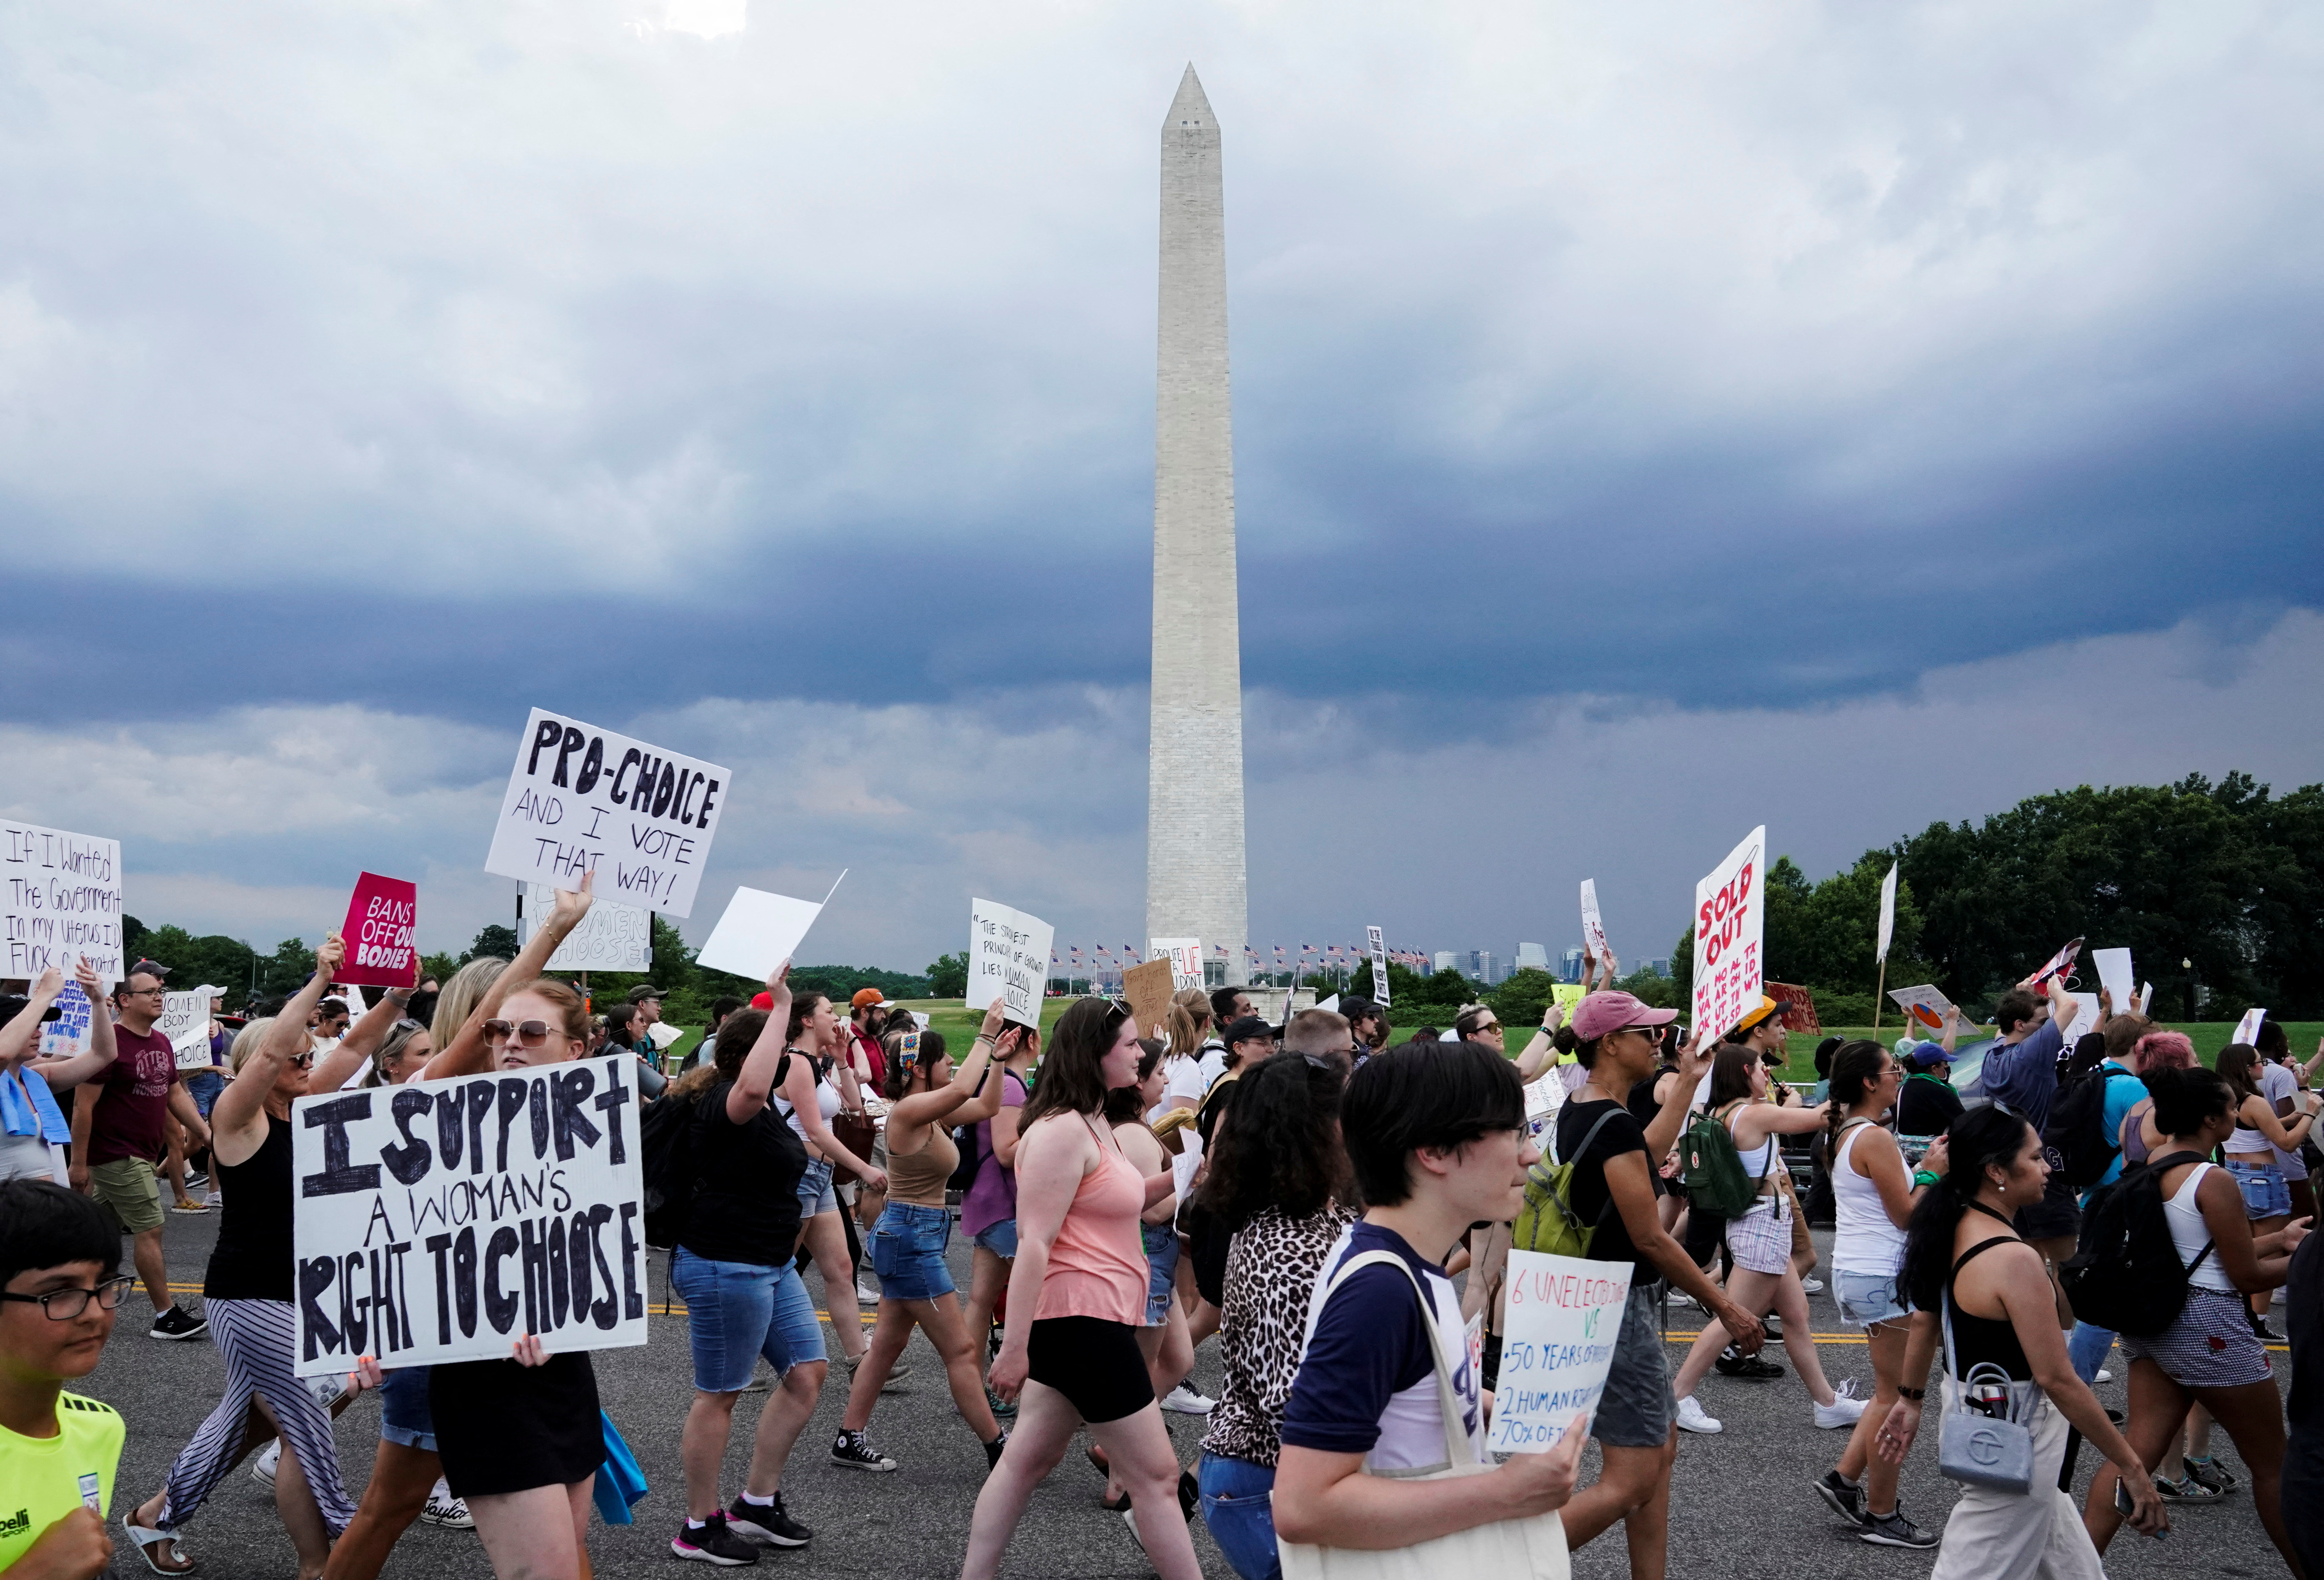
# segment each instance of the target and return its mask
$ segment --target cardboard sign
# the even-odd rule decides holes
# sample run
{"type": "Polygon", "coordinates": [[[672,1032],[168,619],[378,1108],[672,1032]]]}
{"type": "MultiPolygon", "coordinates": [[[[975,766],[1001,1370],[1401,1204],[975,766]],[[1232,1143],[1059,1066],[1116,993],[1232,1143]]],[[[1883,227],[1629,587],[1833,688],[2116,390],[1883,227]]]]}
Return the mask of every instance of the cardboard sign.
{"type": "MultiPolygon", "coordinates": [[[[1887,996],[1904,1012],[1910,1025],[1928,1039],[1941,1038],[1943,1032],[1945,1013],[1953,1007],[1945,994],[1932,984],[1890,990],[1887,996]]],[[[1962,1025],[1971,1024],[1964,1016],[1962,1025]]]]}
{"type": "Polygon", "coordinates": [[[696,958],[698,964],[763,982],[785,958],[795,958],[797,951],[825,904],[740,886],[696,958]]]}
{"type": "Polygon", "coordinates": [[[1166,1037],[1165,1024],[1175,987],[1175,972],[1172,961],[1156,958],[1130,968],[1123,973],[1122,997],[1143,1036],[1166,1037]]]}
{"type": "Polygon", "coordinates": [[[1508,1257],[1502,1352],[1488,1447],[1498,1453],[1544,1452],[1556,1446],[1578,1411],[1583,1415],[1578,1429],[1586,1435],[1600,1399],[1622,1324],[1634,1264],[1597,1261],[1512,1249],[1508,1257]]]}
{"type": "Polygon", "coordinates": [[[689,916],[732,777],[724,768],[535,708],[519,745],[484,871],[521,881],[574,890],[586,872],[598,874],[593,895],[682,918],[689,916]]]}
{"type": "Polygon", "coordinates": [[[1697,886],[1691,1024],[1699,1032],[1718,1038],[1735,1026],[1748,1011],[1757,1007],[1764,990],[1763,939],[1766,905],[1763,878],[1766,830],[1763,825],[1754,830],[1697,886]]]}
{"type": "Polygon", "coordinates": [[[2098,1029],[2099,1007],[2096,994],[2087,992],[2073,994],[2074,1012],[2070,1020],[2061,1029],[2064,1047],[2070,1050],[2080,1039],[2098,1029]]]}
{"type": "Polygon", "coordinates": [[[342,931],[346,956],[335,979],[337,983],[409,988],[415,984],[416,884],[365,872],[359,874],[342,931]]]}
{"type": "Polygon", "coordinates": [[[67,980],[54,1003],[59,1013],[57,1020],[42,1023],[39,1049],[42,1058],[72,1058],[88,1049],[93,1021],[93,1006],[75,981],[67,980]]]}
{"type": "Polygon", "coordinates": [[[1876,961],[1885,963],[1893,938],[1899,864],[1893,864],[1882,883],[1877,941],[1876,961]]]}
{"type": "Polygon", "coordinates": [[[1582,881],[1580,892],[1581,914],[1585,957],[1593,962],[1601,961],[1609,951],[1603,928],[1593,879],[1582,881]]]}
{"type": "Polygon", "coordinates": [[[1367,926],[1367,939],[1372,969],[1372,1000],[1384,1010],[1391,1006],[1391,999],[1387,952],[1385,948],[1383,929],[1379,926],[1367,926]]]}
{"type": "Polygon", "coordinates": [[[1175,990],[1204,987],[1202,947],[1199,938],[1150,938],[1147,956],[1148,961],[1167,959],[1172,966],[1175,990]]]}
{"type": "Polygon", "coordinates": [[[1003,1003],[1005,1019],[1019,1024],[1038,1027],[1054,938],[1054,927],[1028,914],[982,898],[973,899],[968,982],[964,1007],[979,1012],[998,999],[1003,1003]]]}
{"type": "MultiPolygon", "coordinates": [[[[547,966],[550,972],[603,970],[650,973],[651,966],[651,911],[593,896],[592,907],[553,953],[547,966]]],[[[528,941],[538,926],[553,912],[556,891],[549,884],[533,883],[526,886],[519,942],[528,941]]]]}
{"type": "Polygon", "coordinates": [[[155,1023],[155,1030],[170,1039],[175,1056],[176,1068],[182,1070],[208,1068],[210,1062],[209,1030],[212,991],[205,988],[195,991],[165,993],[163,1012],[155,1023]]]}
{"type": "Polygon", "coordinates": [[[2237,1024],[2234,1036],[2230,1039],[2233,1043],[2254,1046],[2267,1012],[2266,1009],[2255,1007],[2247,1010],[2237,1024]]]}
{"type": "Polygon", "coordinates": [[[1778,1019],[1787,1030],[1812,1036],[1822,1036],[1822,1030],[1814,1004],[1812,991],[1808,987],[1769,981],[1764,984],[1764,993],[1777,1001],[1782,1007],[1778,1012],[1778,1019]]]}
{"type": "Polygon", "coordinates": [[[0,818],[0,977],[35,979],[52,966],[70,978],[78,962],[85,957],[108,990],[120,984],[127,964],[123,952],[123,886],[118,842],[0,818]]]}
{"type": "Polygon", "coordinates": [[[2040,993],[2052,978],[2070,974],[2070,968],[2079,955],[2084,941],[2082,938],[2076,938],[2062,947],[2044,965],[2026,978],[2020,985],[2040,993]]]}
{"type": "Polygon", "coordinates": [[[2116,1014],[2136,1012],[2138,1006],[2131,950],[2126,948],[2106,948],[2091,950],[2091,957],[2101,984],[2110,997],[2116,1014]]]}
{"type": "Polygon", "coordinates": [[[635,1058],[623,1055],[301,1098],[293,1104],[296,1373],[301,1377],[343,1373],[366,1353],[388,1368],[507,1356],[516,1337],[534,1333],[552,1353],[644,1344],[648,1341],[635,1058]]]}

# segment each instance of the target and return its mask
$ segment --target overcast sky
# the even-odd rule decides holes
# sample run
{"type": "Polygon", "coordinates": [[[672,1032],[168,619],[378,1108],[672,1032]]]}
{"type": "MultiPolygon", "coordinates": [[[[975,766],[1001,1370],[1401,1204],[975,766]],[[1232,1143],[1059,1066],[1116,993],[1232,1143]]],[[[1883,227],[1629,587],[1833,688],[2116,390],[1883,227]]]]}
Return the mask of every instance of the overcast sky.
{"type": "Polygon", "coordinates": [[[423,943],[452,948],[508,910],[509,885],[479,872],[517,732],[538,704],[732,766],[737,777],[689,934],[698,942],[736,882],[815,894],[853,869],[808,956],[914,968],[963,942],[972,892],[1048,916],[1064,942],[1142,942],[1157,131],[1185,63],[1198,67],[1224,134],[1255,942],[1349,942],[1370,921],[1416,948],[1573,942],[1577,881],[1593,875],[1626,957],[1666,954],[1702,874],[1757,822],[1815,876],[1936,818],[1976,818],[2050,788],[2250,770],[2283,789],[2324,778],[2324,18],[2282,5],[1646,7],[785,5],[719,0],[492,6],[353,3],[331,7],[86,5],[19,12],[0,64],[0,504],[18,611],[0,642],[0,808],[123,841],[133,913],[271,943],[336,923],[358,868],[419,877],[423,943]]]}

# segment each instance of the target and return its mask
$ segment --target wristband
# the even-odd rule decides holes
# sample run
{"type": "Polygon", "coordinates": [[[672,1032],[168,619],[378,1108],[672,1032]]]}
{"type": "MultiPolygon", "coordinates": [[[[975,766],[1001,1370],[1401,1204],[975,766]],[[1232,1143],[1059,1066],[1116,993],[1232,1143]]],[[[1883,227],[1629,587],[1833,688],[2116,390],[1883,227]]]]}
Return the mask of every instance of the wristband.
{"type": "Polygon", "coordinates": [[[1940,1177],[1928,1170],[1916,1170],[1913,1178],[1913,1183],[1916,1187],[1932,1186],[1940,1184],[1940,1177]]]}
{"type": "Polygon", "coordinates": [[[1911,1388],[1899,1385],[1896,1391],[1901,1399],[1917,1403],[1925,1400],[1926,1388],[1911,1388]]]}

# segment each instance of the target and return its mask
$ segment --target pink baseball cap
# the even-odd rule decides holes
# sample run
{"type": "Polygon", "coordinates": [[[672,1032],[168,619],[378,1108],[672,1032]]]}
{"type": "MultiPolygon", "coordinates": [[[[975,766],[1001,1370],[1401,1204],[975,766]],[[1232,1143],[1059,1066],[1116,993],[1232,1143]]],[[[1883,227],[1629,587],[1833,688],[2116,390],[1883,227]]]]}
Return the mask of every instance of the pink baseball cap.
{"type": "Polygon", "coordinates": [[[1659,1027],[1676,1020],[1680,1012],[1674,1009],[1655,1009],[1627,992],[1616,990],[1591,993],[1580,1001],[1570,1021],[1575,1036],[1582,1041],[1593,1041],[1609,1033],[1628,1027],[1659,1027]]]}

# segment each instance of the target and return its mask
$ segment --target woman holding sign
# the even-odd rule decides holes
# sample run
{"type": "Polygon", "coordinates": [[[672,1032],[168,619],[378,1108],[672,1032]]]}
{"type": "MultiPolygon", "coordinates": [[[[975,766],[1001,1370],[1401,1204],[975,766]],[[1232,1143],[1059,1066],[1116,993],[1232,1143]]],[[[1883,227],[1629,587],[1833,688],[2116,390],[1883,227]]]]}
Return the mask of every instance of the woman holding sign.
{"type": "Polygon", "coordinates": [[[277,1018],[251,1022],[236,1038],[232,1055],[234,1078],[212,1107],[214,1166],[228,1192],[203,1290],[211,1332],[226,1368],[226,1388],[220,1400],[172,1464],[165,1488],[124,1515],[124,1529],[150,1568],[160,1575],[184,1575],[196,1566],[178,1545],[177,1529],[196,1513],[219,1481],[248,1450],[246,1420],[254,1408],[275,1428],[283,1446],[273,1486],[277,1511],[297,1550],[300,1580],[321,1575],[333,1539],[356,1513],[340,1481],[329,1414],[296,1372],[291,1103],[307,1093],[313,1059],[305,1025],[345,953],[335,931],[318,952],[316,975],[277,1018]]]}
{"type": "MultiPolygon", "coordinates": [[[[872,1190],[887,1190],[887,1174],[839,1143],[830,1125],[844,1108],[862,1110],[850,1024],[836,1015],[828,995],[808,991],[796,996],[784,1021],[788,1027],[786,1048],[791,1056],[776,1087],[775,1107],[807,1148],[809,1161],[798,1187],[801,1242],[809,1251],[824,1281],[825,1305],[850,1376],[869,1351],[862,1331],[848,1233],[833,1182],[835,1161],[847,1165],[872,1190]]],[[[894,1463],[848,1462],[855,1468],[892,1470],[894,1463]]],[[[890,1374],[892,1382],[908,1369],[899,1365],[890,1374]]]]}

